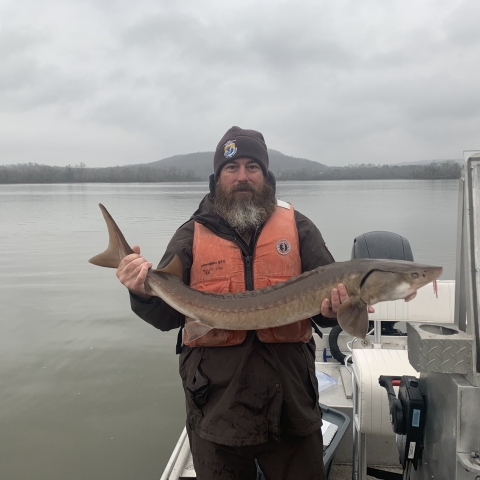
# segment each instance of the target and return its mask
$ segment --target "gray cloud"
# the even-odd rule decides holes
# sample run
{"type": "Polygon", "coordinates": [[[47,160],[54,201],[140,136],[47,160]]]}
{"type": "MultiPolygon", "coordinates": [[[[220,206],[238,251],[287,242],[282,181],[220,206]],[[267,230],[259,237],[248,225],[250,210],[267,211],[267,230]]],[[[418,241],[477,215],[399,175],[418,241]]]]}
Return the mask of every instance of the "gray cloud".
{"type": "Polygon", "coordinates": [[[76,102],[84,101],[92,94],[92,85],[86,80],[64,74],[57,66],[40,66],[34,61],[18,59],[0,65],[0,96],[1,104],[0,111],[27,111],[42,105],[61,105],[63,108],[76,102]]]}
{"type": "Polygon", "coordinates": [[[21,28],[17,29],[6,28],[0,31],[0,59],[2,62],[12,56],[29,50],[46,38],[42,35],[36,33],[34,29],[28,30],[21,28]]]}
{"type": "MultiPolygon", "coordinates": [[[[40,10],[33,0],[25,2],[36,14],[27,19],[13,1],[9,0],[9,30],[0,28],[0,120],[12,135],[23,123],[22,137],[45,163],[73,163],[67,156],[81,157],[88,166],[152,161],[175,154],[212,150],[226,129],[235,124],[263,131],[270,148],[335,165],[369,161],[374,163],[460,157],[464,148],[474,148],[480,125],[479,109],[478,62],[480,52],[479,15],[476,0],[435,0],[426,4],[409,0],[375,1],[264,1],[246,0],[240,4],[210,0],[161,1],[137,0],[134,10],[126,0],[81,3],[65,0],[62,5],[46,0],[40,10]],[[62,154],[56,158],[58,126],[62,125],[62,154]],[[23,122],[19,122],[17,112],[22,112],[23,122]],[[41,143],[36,132],[42,131],[41,143]]],[[[0,148],[0,162],[6,163],[6,158],[30,162],[28,150],[12,140],[0,148]]]]}

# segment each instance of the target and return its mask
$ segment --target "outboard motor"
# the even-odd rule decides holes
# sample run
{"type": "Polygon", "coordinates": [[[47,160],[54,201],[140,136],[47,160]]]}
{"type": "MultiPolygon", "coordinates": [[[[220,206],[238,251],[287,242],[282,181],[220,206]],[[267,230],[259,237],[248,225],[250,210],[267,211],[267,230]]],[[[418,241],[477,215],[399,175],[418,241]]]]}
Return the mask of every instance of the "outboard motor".
{"type": "Polygon", "coordinates": [[[404,237],[395,233],[384,231],[374,231],[357,236],[354,240],[351,259],[360,258],[386,259],[399,260],[414,261],[413,255],[409,241],[404,237]]]}
{"type": "MultiPolygon", "coordinates": [[[[384,259],[414,261],[413,255],[409,241],[404,237],[398,234],[386,231],[374,231],[357,236],[354,240],[351,259],[361,258],[384,259]]],[[[345,364],[345,356],[338,347],[338,337],[342,330],[340,326],[335,326],[331,331],[329,335],[329,344],[332,357],[336,359],[340,364],[345,364]]],[[[402,332],[392,327],[397,322],[382,322],[381,335],[404,335],[402,332]]],[[[372,324],[369,329],[373,328],[372,324]]]]}

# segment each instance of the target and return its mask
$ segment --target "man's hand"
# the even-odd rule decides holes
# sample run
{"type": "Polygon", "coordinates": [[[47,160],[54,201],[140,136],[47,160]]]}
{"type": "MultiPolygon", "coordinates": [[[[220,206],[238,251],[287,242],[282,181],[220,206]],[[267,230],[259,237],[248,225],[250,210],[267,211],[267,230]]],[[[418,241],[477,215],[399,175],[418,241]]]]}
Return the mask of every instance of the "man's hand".
{"type": "MultiPolygon", "coordinates": [[[[327,298],[324,299],[321,305],[321,312],[322,316],[329,318],[336,318],[338,309],[340,305],[349,299],[348,292],[343,284],[339,284],[337,288],[332,289],[331,300],[327,298]]],[[[374,313],[374,308],[368,305],[368,313],[374,313]]]]}
{"type": "Polygon", "coordinates": [[[144,283],[148,273],[148,269],[152,267],[152,264],[144,259],[140,254],[140,247],[136,244],[132,249],[134,253],[126,256],[122,259],[117,269],[116,274],[122,284],[128,288],[131,292],[141,298],[149,298],[150,296],[145,293],[144,283]]]}

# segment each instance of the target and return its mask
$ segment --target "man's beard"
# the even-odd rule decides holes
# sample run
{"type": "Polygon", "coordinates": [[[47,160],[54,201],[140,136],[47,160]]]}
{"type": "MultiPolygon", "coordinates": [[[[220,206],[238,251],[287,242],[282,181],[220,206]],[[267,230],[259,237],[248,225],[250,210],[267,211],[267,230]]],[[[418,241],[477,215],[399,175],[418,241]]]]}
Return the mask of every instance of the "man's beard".
{"type": "Polygon", "coordinates": [[[216,213],[238,232],[242,234],[248,231],[254,230],[264,224],[275,210],[276,206],[275,192],[273,187],[269,183],[265,181],[263,185],[258,187],[248,183],[244,182],[234,185],[230,189],[222,187],[217,179],[215,191],[214,209],[216,213]],[[239,194],[235,195],[235,192],[251,192],[251,194],[239,194]]]}

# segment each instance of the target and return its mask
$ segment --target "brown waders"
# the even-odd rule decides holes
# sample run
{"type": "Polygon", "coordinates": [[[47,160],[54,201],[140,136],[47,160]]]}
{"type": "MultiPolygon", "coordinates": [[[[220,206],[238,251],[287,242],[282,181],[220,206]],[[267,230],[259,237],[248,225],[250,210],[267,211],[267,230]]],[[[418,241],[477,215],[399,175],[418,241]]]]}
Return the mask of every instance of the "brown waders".
{"type": "Polygon", "coordinates": [[[194,432],[187,428],[196,474],[198,480],[256,480],[257,474],[256,459],[265,476],[266,480],[327,480],[323,464],[323,441],[320,429],[307,436],[296,436],[283,434],[281,442],[273,440],[258,445],[235,447],[218,444],[204,439],[194,432]]]}

